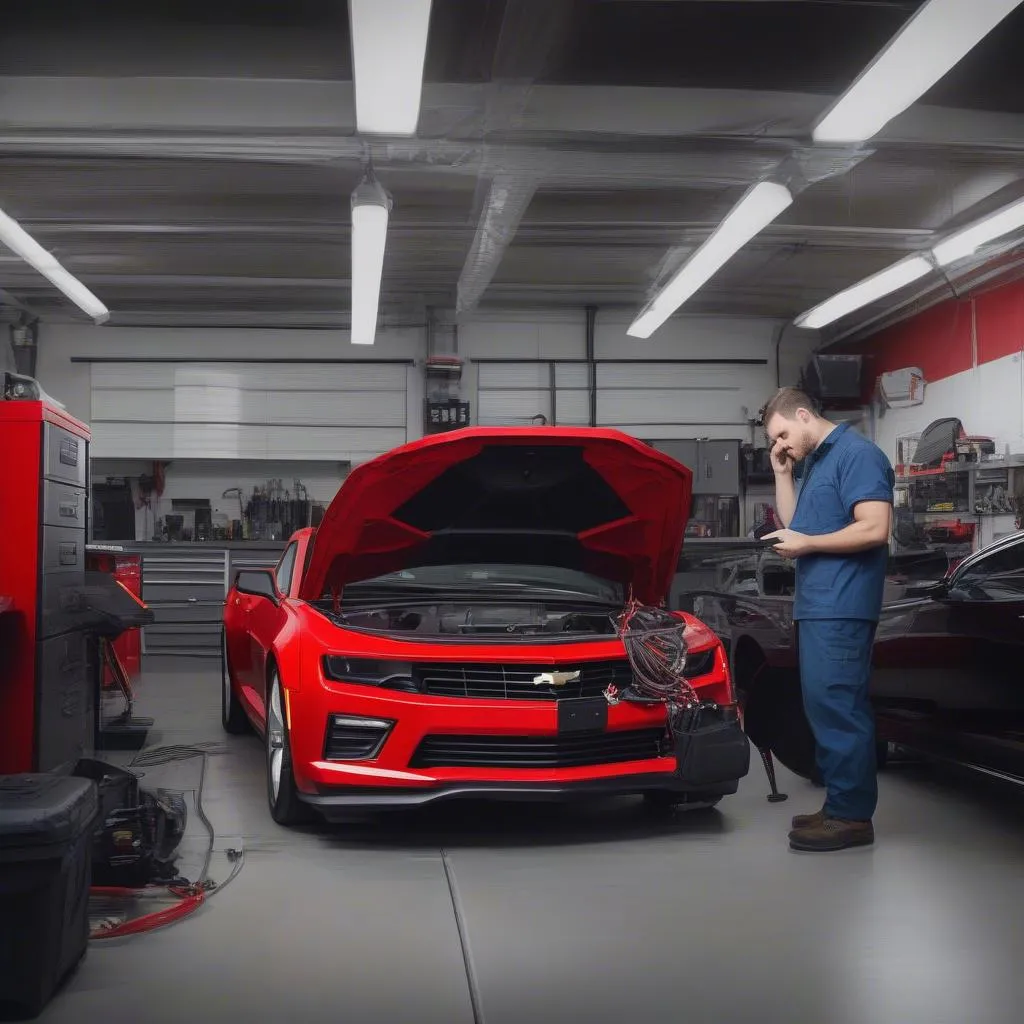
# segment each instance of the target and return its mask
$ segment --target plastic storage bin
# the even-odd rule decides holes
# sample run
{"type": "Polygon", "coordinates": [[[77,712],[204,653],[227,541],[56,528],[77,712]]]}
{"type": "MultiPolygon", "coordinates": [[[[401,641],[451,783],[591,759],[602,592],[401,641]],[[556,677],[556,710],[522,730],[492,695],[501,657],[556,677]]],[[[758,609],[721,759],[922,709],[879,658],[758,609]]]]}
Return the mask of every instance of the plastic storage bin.
{"type": "Polygon", "coordinates": [[[28,1019],[39,1015],[63,980],[85,955],[89,931],[88,904],[91,869],[92,830],[98,810],[97,789],[92,780],[52,774],[0,775],[0,1020],[28,1019]]]}

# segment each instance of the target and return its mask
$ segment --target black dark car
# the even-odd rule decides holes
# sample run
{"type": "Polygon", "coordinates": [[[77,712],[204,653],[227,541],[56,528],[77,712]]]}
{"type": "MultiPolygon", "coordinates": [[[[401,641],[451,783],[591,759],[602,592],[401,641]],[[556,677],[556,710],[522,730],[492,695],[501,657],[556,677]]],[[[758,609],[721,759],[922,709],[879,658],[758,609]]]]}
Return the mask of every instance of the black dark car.
{"type": "MultiPolygon", "coordinates": [[[[950,567],[942,551],[890,557],[883,611],[874,647],[871,694],[877,718],[881,754],[890,744],[1024,784],[1024,531],[1001,539],[950,567]]],[[[716,548],[691,547],[681,565],[673,600],[713,628],[725,640],[744,707],[747,733],[754,745],[771,751],[790,770],[807,778],[815,778],[814,741],[803,713],[798,666],[798,632],[792,620],[794,567],[765,546],[746,544],[716,548]]]]}

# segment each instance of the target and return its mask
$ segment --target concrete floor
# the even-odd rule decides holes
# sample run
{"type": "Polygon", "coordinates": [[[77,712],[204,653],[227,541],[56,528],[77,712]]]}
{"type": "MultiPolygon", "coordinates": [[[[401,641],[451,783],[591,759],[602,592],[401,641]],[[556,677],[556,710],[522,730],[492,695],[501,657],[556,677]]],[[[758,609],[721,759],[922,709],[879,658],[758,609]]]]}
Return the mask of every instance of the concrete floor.
{"type": "MultiPolygon", "coordinates": [[[[713,811],[654,820],[633,800],[594,806],[451,806],[354,826],[287,831],[274,825],[266,812],[261,744],[254,738],[226,738],[219,725],[219,668],[207,661],[149,664],[140,688],[139,713],[157,716],[154,745],[212,743],[203,800],[222,849],[242,839],[246,857],[241,874],[197,915],[160,933],[93,945],[80,970],[39,1019],[46,1024],[278,1021],[415,1022],[419,1024],[682,1021],[692,1024],[1008,1024],[1024,1020],[1024,973],[1020,968],[1020,896],[1024,870],[1024,816],[1019,798],[904,765],[882,774],[876,847],[830,855],[795,855],[785,843],[789,817],[820,805],[821,792],[782,771],[780,782],[790,801],[770,806],[765,778],[757,760],[739,792],[713,811]]],[[[218,858],[212,876],[223,879],[227,863],[218,858]]]]}

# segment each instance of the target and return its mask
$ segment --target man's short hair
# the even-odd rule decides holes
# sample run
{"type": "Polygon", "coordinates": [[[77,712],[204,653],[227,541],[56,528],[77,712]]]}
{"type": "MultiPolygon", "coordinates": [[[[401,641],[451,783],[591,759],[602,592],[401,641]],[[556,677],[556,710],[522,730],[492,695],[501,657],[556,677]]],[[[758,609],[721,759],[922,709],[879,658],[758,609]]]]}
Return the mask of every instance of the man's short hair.
{"type": "Polygon", "coordinates": [[[771,419],[776,415],[780,415],[786,419],[793,419],[799,409],[803,408],[817,416],[817,407],[810,397],[801,389],[794,387],[785,387],[780,389],[764,407],[762,415],[762,422],[766,428],[771,419]]]}

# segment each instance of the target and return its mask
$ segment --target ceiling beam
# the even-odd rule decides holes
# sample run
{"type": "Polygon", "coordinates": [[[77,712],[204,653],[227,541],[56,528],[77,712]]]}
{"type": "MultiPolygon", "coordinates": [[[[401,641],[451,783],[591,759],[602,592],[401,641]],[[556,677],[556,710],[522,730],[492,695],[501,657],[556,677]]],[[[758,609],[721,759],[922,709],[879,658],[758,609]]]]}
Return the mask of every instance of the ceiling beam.
{"type": "MultiPolygon", "coordinates": [[[[539,5],[533,0],[506,0],[494,58],[484,117],[484,137],[506,136],[520,127],[535,81],[544,72],[550,60],[560,54],[569,38],[575,6],[574,0],[551,0],[539,5]]],[[[533,198],[547,161],[543,158],[526,166],[502,147],[492,148],[482,169],[477,198],[477,229],[457,284],[456,311],[461,315],[473,309],[484,295],[533,198]]]]}
{"type": "MultiPolygon", "coordinates": [[[[218,134],[245,147],[248,140],[264,136],[269,160],[274,140],[287,152],[290,140],[349,140],[361,154],[364,145],[355,135],[351,82],[229,78],[135,78],[127,89],[122,78],[3,76],[0,94],[0,128],[9,148],[14,141],[52,143],[63,137],[83,143],[95,132],[97,152],[123,132],[152,137],[184,135],[215,140],[218,134]]],[[[812,125],[835,97],[817,94],[742,90],[645,87],[534,85],[512,133],[531,138],[675,139],[690,137],[808,143],[812,125]]],[[[998,154],[1024,151],[1024,115],[950,109],[917,104],[884,128],[871,142],[875,147],[943,147],[998,154]]],[[[487,84],[426,84],[423,93],[419,137],[470,142],[486,133],[491,91],[487,84]]]]}
{"type": "Polygon", "coordinates": [[[0,303],[17,309],[25,313],[34,318],[38,318],[39,313],[23,300],[6,289],[0,288],[0,303]]]}

